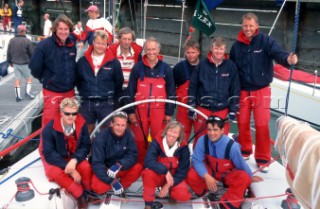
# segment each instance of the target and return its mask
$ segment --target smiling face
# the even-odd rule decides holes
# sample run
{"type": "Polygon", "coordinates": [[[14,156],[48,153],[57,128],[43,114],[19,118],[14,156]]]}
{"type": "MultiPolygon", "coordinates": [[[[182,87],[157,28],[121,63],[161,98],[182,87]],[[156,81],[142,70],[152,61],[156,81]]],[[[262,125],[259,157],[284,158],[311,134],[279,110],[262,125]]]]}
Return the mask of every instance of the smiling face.
{"type": "Polygon", "coordinates": [[[108,41],[107,36],[103,36],[105,37],[103,38],[100,36],[96,36],[93,42],[94,51],[93,49],[94,53],[94,55],[103,55],[105,52],[108,46],[108,41]]]}
{"type": "Polygon", "coordinates": [[[168,129],[166,133],[166,138],[168,146],[171,147],[175,144],[179,137],[180,133],[180,128],[178,125],[177,127],[171,128],[168,129]]]}
{"type": "Polygon", "coordinates": [[[65,43],[70,33],[70,29],[69,29],[68,25],[63,22],[59,22],[56,29],[56,34],[59,39],[62,43],[65,43]]]}
{"type": "Polygon", "coordinates": [[[256,32],[259,26],[255,19],[251,18],[252,19],[243,19],[242,25],[242,29],[246,37],[250,40],[252,39],[256,32]]]}
{"type": "Polygon", "coordinates": [[[222,137],[224,129],[220,129],[216,123],[214,126],[210,123],[207,124],[207,129],[208,137],[209,137],[211,141],[215,142],[216,141],[222,137]]]}
{"type": "Polygon", "coordinates": [[[147,57],[147,60],[152,63],[156,62],[158,58],[158,55],[160,51],[158,44],[156,41],[147,41],[145,44],[145,46],[144,51],[147,57]]]}
{"type": "Polygon", "coordinates": [[[113,121],[111,121],[110,125],[112,130],[115,135],[121,137],[119,136],[123,136],[127,127],[127,119],[119,117],[115,117],[113,121]]]}
{"type": "Polygon", "coordinates": [[[226,47],[225,45],[216,45],[214,42],[211,48],[212,56],[212,57],[214,60],[219,62],[223,60],[225,55],[226,47]]]}

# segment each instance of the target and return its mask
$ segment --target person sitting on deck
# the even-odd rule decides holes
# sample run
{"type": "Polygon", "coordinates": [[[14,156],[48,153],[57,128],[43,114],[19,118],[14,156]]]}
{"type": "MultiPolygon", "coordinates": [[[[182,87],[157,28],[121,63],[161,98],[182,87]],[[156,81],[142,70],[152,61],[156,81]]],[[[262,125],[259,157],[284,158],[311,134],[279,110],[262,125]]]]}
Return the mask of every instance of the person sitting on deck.
{"type": "Polygon", "coordinates": [[[144,165],[145,169],[142,173],[142,178],[144,190],[143,191],[143,198],[145,202],[145,209],[152,209],[153,207],[155,196],[155,189],[158,187],[162,187],[158,195],[160,198],[164,197],[169,193],[171,199],[179,201],[188,201],[192,196],[184,179],[186,177],[190,164],[190,154],[187,142],[184,138],[184,133],[182,123],[175,121],[170,121],[166,126],[163,132],[156,137],[152,142],[147,152],[144,165]]]}
{"type": "Polygon", "coordinates": [[[61,187],[66,189],[73,197],[77,199],[78,207],[80,209],[86,209],[88,206],[87,198],[84,189],[91,190],[91,185],[92,171],[89,163],[86,158],[90,151],[91,146],[90,139],[87,128],[85,124],[85,120],[78,113],[78,103],[75,99],[65,98],[60,104],[60,116],[59,114],[45,126],[42,132],[42,152],[43,154],[42,159],[46,175],[50,181],[54,181],[61,187]]]}
{"type": "Polygon", "coordinates": [[[228,209],[236,209],[240,208],[241,202],[235,200],[241,200],[246,190],[252,182],[262,181],[263,179],[258,176],[253,176],[253,173],[245,162],[241,155],[239,144],[231,139],[226,135],[223,134],[224,130],[224,121],[220,118],[216,116],[211,116],[206,120],[207,128],[207,134],[202,136],[199,140],[193,152],[192,159],[192,166],[189,170],[186,180],[191,188],[198,197],[202,196],[209,190],[213,192],[217,192],[217,181],[221,181],[228,188],[225,194],[221,197],[220,202],[221,207],[228,209]]]}
{"type": "Polygon", "coordinates": [[[92,146],[92,160],[91,158],[92,168],[94,173],[92,179],[92,190],[98,194],[104,194],[112,188],[115,194],[123,198],[127,198],[123,190],[127,188],[140,177],[141,172],[143,168],[141,164],[137,163],[137,155],[138,157],[137,147],[131,132],[127,128],[128,115],[124,112],[115,112],[112,117],[110,127],[101,131],[93,141],[92,146]]]}

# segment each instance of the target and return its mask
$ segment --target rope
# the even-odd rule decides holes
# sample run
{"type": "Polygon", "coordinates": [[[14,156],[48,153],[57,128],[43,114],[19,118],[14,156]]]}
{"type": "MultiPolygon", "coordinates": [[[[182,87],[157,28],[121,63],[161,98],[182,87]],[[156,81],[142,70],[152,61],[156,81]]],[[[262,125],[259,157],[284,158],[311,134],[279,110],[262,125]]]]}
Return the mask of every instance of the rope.
{"type": "MultiPolygon", "coordinates": [[[[292,49],[292,53],[295,53],[296,49],[297,41],[297,37],[299,22],[300,4],[300,0],[297,0],[296,3],[296,8],[294,24],[293,39],[292,49]]],[[[292,76],[294,68],[294,64],[293,63],[290,67],[290,73],[289,84],[287,93],[286,97],[285,112],[285,116],[289,115],[288,114],[288,108],[290,92],[291,88],[292,76]]]]}
{"type": "Polygon", "coordinates": [[[16,149],[27,142],[31,139],[38,135],[39,134],[40,134],[42,129],[41,128],[39,129],[24,139],[15,144],[4,150],[0,152],[0,158],[1,158],[12,151],[16,149]]]}

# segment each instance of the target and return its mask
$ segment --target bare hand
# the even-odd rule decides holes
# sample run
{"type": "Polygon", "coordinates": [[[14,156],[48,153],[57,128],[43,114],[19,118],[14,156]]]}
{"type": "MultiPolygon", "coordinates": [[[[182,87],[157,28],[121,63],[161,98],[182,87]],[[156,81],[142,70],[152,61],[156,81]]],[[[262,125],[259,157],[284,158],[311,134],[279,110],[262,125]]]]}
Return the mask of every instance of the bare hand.
{"type": "Polygon", "coordinates": [[[298,60],[298,58],[296,54],[290,53],[290,54],[287,59],[287,61],[289,65],[293,65],[297,64],[298,60]]]}
{"type": "Polygon", "coordinates": [[[131,114],[129,114],[128,119],[129,117],[129,121],[133,124],[137,122],[137,119],[135,114],[133,113],[131,114]]]}
{"type": "Polygon", "coordinates": [[[170,172],[169,171],[166,175],[166,180],[167,184],[169,187],[173,186],[174,182],[173,178],[170,172]]]}
{"type": "Polygon", "coordinates": [[[69,175],[74,179],[75,182],[80,184],[81,182],[81,176],[77,170],[74,171],[74,172],[69,175]]]}
{"type": "Polygon", "coordinates": [[[77,160],[75,159],[71,159],[66,166],[64,171],[66,174],[70,174],[74,172],[76,169],[77,160]]]}
{"type": "Polygon", "coordinates": [[[208,173],[204,175],[204,178],[207,186],[209,190],[212,190],[210,191],[216,192],[217,190],[217,182],[214,177],[210,176],[208,173]]]}
{"type": "Polygon", "coordinates": [[[263,181],[263,178],[259,176],[253,176],[252,181],[253,182],[259,182],[263,181]]]}
{"type": "Polygon", "coordinates": [[[161,188],[161,189],[158,195],[161,199],[162,198],[165,197],[168,193],[169,192],[169,188],[170,188],[168,184],[166,184],[162,187],[161,188]]]}

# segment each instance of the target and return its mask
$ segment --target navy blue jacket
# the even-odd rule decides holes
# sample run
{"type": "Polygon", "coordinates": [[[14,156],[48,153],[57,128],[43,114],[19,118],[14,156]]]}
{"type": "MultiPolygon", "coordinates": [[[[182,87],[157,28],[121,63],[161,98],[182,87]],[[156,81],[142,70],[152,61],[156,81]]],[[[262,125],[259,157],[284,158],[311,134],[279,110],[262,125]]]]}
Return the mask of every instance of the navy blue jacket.
{"type": "Polygon", "coordinates": [[[236,65],[235,66],[234,62],[228,59],[223,60],[221,64],[217,66],[212,62],[211,57],[211,51],[208,55],[208,57],[201,61],[193,72],[190,79],[190,83],[188,93],[189,99],[188,104],[194,107],[199,106],[203,107],[212,111],[218,111],[229,107],[229,112],[237,112],[238,108],[240,92],[240,83],[236,65]]]}
{"type": "MultiPolygon", "coordinates": [[[[162,57],[158,55],[159,59],[159,60],[157,64],[151,69],[146,60],[146,54],[142,59],[142,61],[137,62],[132,69],[130,76],[128,85],[127,90],[127,95],[128,97],[126,101],[126,104],[134,102],[134,99],[137,91],[137,87],[138,79],[140,79],[140,74],[141,70],[145,70],[144,71],[144,77],[158,78],[164,67],[164,75],[163,75],[165,82],[165,86],[167,97],[167,99],[170,99],[175,100],[176,93],[174,81],[173,74],[172,70],[168,64],[162,61],[162,57]],[[144,68],[140,69],[143,64],[144,68]]],[[[172,104],[166,103],[165,107],[165,115],[169,115],[169,116],[173,115],[174,110],[175,106],[172,104]]],[[[134,112],[134,108],[128,108],[127,112],[129,113],[129,114],[134,112]]]]}
{"type": "MultiPolygon", "coordinates": [[[[18,13],[19,7],[16,5],[13,10],[13,21],[15,24],[18,23],[18,25],[22,24],[23,16],[21,15],[18,16],[17,11],[18,13]]],[[[20,8],[21,10],[23,9],[21,8],[20,8]]],[[[16,25],[15,27],[17,27],[16,25]]]]}
{"type": "Polygon", "coordinates": [[[104,58],[102,62],[103,63],[96,76],[95,77],[94,71],[94,67],[91,55],[93,48],[91,45],[84,56],[80,58],[77,64],[77,80],[76,84],[79,91],[79,94],[82,98],[99,97],[103,99],[117,99],[117,97],[122,90],[124,79],[120,63],[117,59],[113,57],[111,51],[107,50],[104,58]]]}
{"type": "MultiPolygon", "coordinates": [[[[145,168],[146,168],[150,169],[159,174],[163,174],[163,175],[167,174],[168,170],[165,165],[158,161],[158,157],[164,158],[168,157],[165,154],[162,141],[164,139],[159,135],[156,139],[152,140],[152,142],[149,147],[147,151],[144,163],[145,168]]],[[[183,141],[180,145],[175,151],[173,156],[179,159],[178,166],[173,176],[174,181],[174,185],[178,184],[186,178],[190,164],[190,154],[188,146],[185,140],[183,140],[183,141]]]]}
{"type": "Polygon", "coordinates": [[[242,30],[238,35],[238,39],[233,45],[230,52],[230,59],[234,61],[238,68],[241,86],[241,90],[256,90],[261,89],[267,86],[272,82],[274,73],[273,64],[273,58],[280,64],[284,66],[288,67],[287,59],[289,54],[283,50],[279,44],[269,36],[263,33],[259,33],[253,37],[250,43],[246,43],[241,37],[242,30]]]}
{"type": "Polygon", "coordinates": [[[32,75],[36,78],[42,83],[44,88],[50,91],[57,92],[65,92],[69,91],[75,87],[76,66],[76,62],[75,60],[77,51],[74,43],[68,38],[64,46],[58,39],[54,33],[52,36],[45,39],[40,42],[37,46],[32,57],[29,67],[31,70],[32,75]]]}
{"type": "Polygon", "coordinates": [[[131,132],[126,129],[124,136],[120,137],[116,136],[112,131],[110,127],[101,131],[94,140],[92,146],[92,167],[93,171],[98,178],[105,183],[109,184],[115,179],[108,177],[106,167],[109,168],[116,163],[120,163],[122,166],[121,170],[128,170],[137,163],[137,158],[138,154],[137,147],[131,132]]]}
{"type": "Polygon", "coordinates": [[[186,81],[190,80],[191,75],[192,73],[195,69],[197,65],[191,65],[187,60],[183,60],[175,65],[173,69],[173,73],[174,77],[175,85],[178,87],[185,83],[186,81]]]}
{"type": "Polygon", "coordinates": [[[47,163],[60,167],[62,169],[64,169],[68,162],[68,159],[75,158],[77,161],[79,163],[85,160],[90,151],[91,145],[90,139],[85,121],[79,114],[77,117],[75,123],[75,136],[78,138],[76,151],[73,156],[69,156],[69,153],[67,149],[67,142],[64,135],[61,123],[61,118],[58,114],[54,119],[49,122],[42,131],[42,144],[43,148],[42,152],[47,163]]]}

